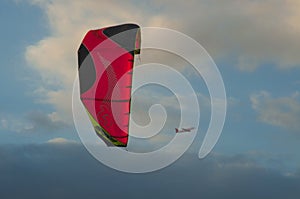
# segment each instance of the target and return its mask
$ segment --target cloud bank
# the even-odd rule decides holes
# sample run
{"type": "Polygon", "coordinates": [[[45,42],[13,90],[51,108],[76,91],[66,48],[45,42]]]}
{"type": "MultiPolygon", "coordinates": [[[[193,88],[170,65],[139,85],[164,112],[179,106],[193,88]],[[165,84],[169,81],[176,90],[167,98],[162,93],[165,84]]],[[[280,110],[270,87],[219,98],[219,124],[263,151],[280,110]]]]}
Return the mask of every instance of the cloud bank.
{"type": "Polygon", "coordinates": [[[146,174],[129,174],[118,172],[104,166],[91,157],[85,149],[81,145],[73,143],[63,144],[47,143],[39,145],[29,145],[16,147],[6,146],[0,146],[0,153],[1,158],[0,167],[0,182],[1,188],[0,197],[3,198],[58,198],[70,198],[74,199],[85,198],[118,198],[121,196],[127,198],[183,198],[188,196],[194,198],[202,197],[207,199],[222,198],[239,198],[252,199],[269,198],[280,199],[284,198],[297,199],[300,193],[298,188],[300,181],[299,175],[295,173],[289,176],[283,175],[278,171],[268,169],[257,164],[255,160],[246,155],[228,156],[219,155],[215,154],[201,161],[193,154],[187,154],[177,162],[166,169],[154,173],[146,174]]]}

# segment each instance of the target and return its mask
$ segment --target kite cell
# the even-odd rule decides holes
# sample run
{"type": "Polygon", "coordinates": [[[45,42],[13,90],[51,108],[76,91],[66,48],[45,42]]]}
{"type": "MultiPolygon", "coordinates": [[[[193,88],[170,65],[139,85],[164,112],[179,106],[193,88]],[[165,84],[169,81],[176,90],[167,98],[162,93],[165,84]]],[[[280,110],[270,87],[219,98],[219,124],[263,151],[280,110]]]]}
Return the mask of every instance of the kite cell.
{"type": "Polygon", "coordinates": [[[80,96],[82,102],[98,136],[109,146],[126,147],[128,142],[130,111],[131,94],[132,78],[132,70],[134,63],[134,55],[140,53],[140,27],[135,24],[125,24],[94,30],[90,30],[85,36],[79,48],[78,53],[80,96]]]}

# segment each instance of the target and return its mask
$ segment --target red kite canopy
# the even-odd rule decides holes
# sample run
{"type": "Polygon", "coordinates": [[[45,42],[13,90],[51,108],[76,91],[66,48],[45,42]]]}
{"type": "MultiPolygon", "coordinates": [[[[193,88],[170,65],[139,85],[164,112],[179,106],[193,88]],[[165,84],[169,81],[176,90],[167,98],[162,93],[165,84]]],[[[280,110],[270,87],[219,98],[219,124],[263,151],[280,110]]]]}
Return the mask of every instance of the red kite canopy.
{"type": "Polygon", "coordinates": [[[88,114],[98,136],[109,146],[117,146],[126,147],[128,142],[130,110],[132,78],[132,70],[134,63],[134,55],[140,53],[140,27],[135,24],[125,24],[94,30],[90,30],[85,36],[78,51],[79,76],[80,88],[80,94],[81,100],[88,114]]]}

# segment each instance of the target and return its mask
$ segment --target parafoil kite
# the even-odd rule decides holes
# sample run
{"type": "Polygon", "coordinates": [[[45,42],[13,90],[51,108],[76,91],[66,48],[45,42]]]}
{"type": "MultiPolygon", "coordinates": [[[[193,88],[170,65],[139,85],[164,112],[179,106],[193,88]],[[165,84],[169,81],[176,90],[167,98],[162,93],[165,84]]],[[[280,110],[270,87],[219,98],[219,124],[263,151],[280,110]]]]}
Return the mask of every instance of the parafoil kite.
{"type": "Polygon", "coordinates": [[[80,96],[82,102],[91,121],[98,136],[109,146],[113,146],[126,147],[128,142],[131,98],[132,74],[132,70],[134,63],[134,56],[140,53],[141,36],[140,35],[140,27],[135,24],[125,24],[94,30],[90,30],[85,36],[79,48],[78,53],[80,96]]]}

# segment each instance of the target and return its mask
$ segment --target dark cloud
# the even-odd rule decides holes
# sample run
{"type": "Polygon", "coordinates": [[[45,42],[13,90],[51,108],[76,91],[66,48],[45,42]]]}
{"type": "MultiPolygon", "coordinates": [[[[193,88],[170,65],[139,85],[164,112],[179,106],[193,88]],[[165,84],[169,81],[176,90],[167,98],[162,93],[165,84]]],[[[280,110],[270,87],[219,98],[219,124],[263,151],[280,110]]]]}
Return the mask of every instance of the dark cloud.
{"type": "Polygon", "coordinates": [[[260,167],[252,160],[243,155],[228,157],[220,155],[212,155],[205,159],[200,161],[195,155],[187,154],[177,162],[169,167],[156,172],[145,174],[129,174],[116,171],[109,168],[101,164],[97,161],[79,144],[44,144],[40,145],[14,146],[0,147],[0,155],[1,159],[0,164],[0,198],[42,198],[46,199],[51,198],[68,198],[77,199],[87,198],[91,199],[96,198],[201,198],[209,199],[218,198],[244,198],[242,199],[265,198],[280,199],[284,198],[295,199],[299,197],[300,193],[299,187],[300,179],[297,175],[289,176],[285,176],[276,171],[260,167]]]}

